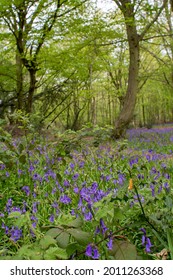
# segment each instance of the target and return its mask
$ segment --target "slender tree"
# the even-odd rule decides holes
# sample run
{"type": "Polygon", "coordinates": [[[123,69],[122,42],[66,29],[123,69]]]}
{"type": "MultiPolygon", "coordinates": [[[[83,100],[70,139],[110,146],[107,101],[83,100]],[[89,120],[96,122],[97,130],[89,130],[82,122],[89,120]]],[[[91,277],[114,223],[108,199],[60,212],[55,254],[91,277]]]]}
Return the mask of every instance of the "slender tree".
{"type": "MultiPolygon", "coordinates": [[[[166,4],[169,0],[164,0],[160,8],[158,8],[153,17],[142,29],[139,35],[138,29],[137,10],[140,6],[142,1],[122,0],[113,0],[117,5],[121,11],[124,17],[126,29],[128,45],[129,47],[129,59],[128,80],[128,84],[125,97],[124,98],[124,102],[118,118],[115,125],[112,135],[113,138],[119,138],[124,136],[126,130],[133,117],[136,103],[136,99],[138,90],[139,74],[140,50],[140,43],[153,25],[158,19],[166,4]]],[[[147,7],[150,4],[146,1],[147,7]]]]}
{"type": "Polygon", "coordinates": [[[39,56],[40,52],[46,41],[49,35],[52,31],[55,24],[58,19],[62,18],[82,4],[86,2],[87,0],[73,2],[69,0],[57,0],[59,1],[51,0],[52,1],[44,0],[39,1],[21,0],[8,0],[6,1],[2,0],[0,12],[0,15],[6,25],[14,36],[16,44],[17,86],[17,98],[18,108],[22,109],[25,100],[25,108],[27,113],[31,113],[33,105],[33,97],[35,92],[37,88],[37,73],[40,68],[39,61],[39,56]],[[25,96],[24,97],[23,90],[23,67],[27,70],[29,78],[29,87],[25,96]]]}

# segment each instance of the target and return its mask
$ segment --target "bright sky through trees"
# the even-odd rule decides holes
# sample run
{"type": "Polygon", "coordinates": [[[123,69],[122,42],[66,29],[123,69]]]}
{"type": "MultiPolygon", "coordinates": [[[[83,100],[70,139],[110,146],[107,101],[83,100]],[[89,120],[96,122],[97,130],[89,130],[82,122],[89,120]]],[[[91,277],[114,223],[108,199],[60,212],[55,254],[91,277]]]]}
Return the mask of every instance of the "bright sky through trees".
{"type": "Polygon", "coordinates": [[[102,9],[106,12],[108,12],[113,9],[115,8],[115,4],[114,1],[110,0],[97,0],[97,7],[102,9]]]}

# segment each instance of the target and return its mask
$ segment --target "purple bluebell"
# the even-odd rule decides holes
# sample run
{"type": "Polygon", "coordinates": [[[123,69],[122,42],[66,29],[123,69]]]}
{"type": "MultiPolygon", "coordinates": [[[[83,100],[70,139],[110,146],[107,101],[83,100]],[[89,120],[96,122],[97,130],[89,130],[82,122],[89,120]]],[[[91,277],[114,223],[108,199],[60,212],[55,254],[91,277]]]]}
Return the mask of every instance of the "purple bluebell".
{"type": "Polygon", "coordinates": [[[151,183],[150,188],[152,193],[152,197],[156,196],[155,195],[155,186],[152,184],[151,183]]]}
{"type": "Polygon", "coordinates": [[[113,239],[114,238],[110,237],[108,243],[107,241],[107,246],[109,250],[112,250],[113,246],[113,239]]]}
{"type": "Polygon", "coordinates": [[[79,163],[79,167],[82,168],[84,167],[85,163],[84,161],[83,161],[79,163]]]}
{"type": "Polygon", "coordinates": [[[31,164],[29,168],[29,172],[32,173],[35,169],[35,167],[31,164]]]}
{"type": "Polygon", "coordinates": [[[51,194],[55,194],[57,192],[57,188],[55,187],[54,187],[51,192],[51,194]]]}
{"type": "Polygon", "coordinates": [[[93,259],[99,259],[100,254],[99,253],[97,247],[91,244],[88,244],[86,248],[85,255],[92,258],[93,259]]]}
{"type": "Polygon", "coordinates": [[[41,175],[37,174],[39,173],[34,173],[32,177],[33,179],[33,180],[37,181],[42,182],[43,179],[42,179],[41,175]]]}
{"type": "Polygon", "coordinates": [[[35,213],[37,213],[38,209],[37,208],[37,204],[38,206],[39,202],[33,202],[32,208],[32,212],[35,213]]]}
{"type": "Polygon", "coordinates": [[[103,235],[108,229],[105,224],[102,218],[100,220],[100,227],[102,231],[103,235]]]}
{"type": "Polygon", "coordinates": [[[57,209],[58,208],[58,204],[55,200],[51,205],[53,208],[57,209]]]}
{"type": "Polygon", "coordinates": [[[10,177],[10,173],[7,171],[6,170],[6,174],[5,174],[7,178],[10,177]]]}
{"type": "Polygon", "coordinates": [[[49,217],[49,221],[52,223],[53,223],[55,218],[53,214],[49,217]]]}
{"type": "Polygon", "coordinates": [[[100,255],[97,248],[94,248],[93,250],[93,254],[92,258],[95,259],[99,259],[100,255]]]}
{"type": "Polygon", "coordinates": [[[11,214],[13,212],[17,212],[22,213],[22,212],[20,208],[21,207],[15,206],[14,205],[11,209],[11,214]]]}
{"type": "Polygon", "coordinates": [[[73,208],[70,212],[72,216],[75,216],[76,214],[74,209],[73,208]]]}
{"type": "Polygon", "coordinates": [[[63,183],[64,187],[69,187],[70,185],[69,181],[66,179],[65,179],[63,183]]]}
{"type": "Polygon", "coordinates": [[[142,245],[146,247],[145,248],[146,253],[150,253],[151,251],[151,247],[154,245],[152,245],[149,237],[147,237],[146,230],[143,228],[139,229],[143,232],[142,239],[142,245]]]}
{"type": "Polygon", "coordinates": [[[78,173],[75,173],[72,178],[75,182],[78,178],[79,176],[79,174],[78,173]]]}
{"type": "Polygon", "coordinates": [[[22,230],[17,227],[15,227],[13,226],[10,231],[10,236],[11,234],[10,238],[12,241],[17,242],[22,236],[22,230]]]}
{"type": "Polygon", "coordinates": [[[69,165],[71,169],[74,169],[75,165],[74,163],[70,163],[69,165]]]}
{"type": "Polygon", "coordinates": [[[84,217],[86,221],[91,221],[93,217],[92,213],[90,211],[86,213],[85,212],[84,217]]]}
{"type": "Polygon", "coordinates": [[[152,245],[150,240],[147,236],[146,241],[145,249],[148,254],[149,252],[150,254],[151,250],[152,245]]]}
{"type": "Polygon", "coordinates": [[[6,204],[6,207],[5,208],[8,213],[10,213],[13,201],[12,198],[9,198],[6,204]]]}
{"type": "Polygon", "coordinates": [[[0,170],[4,170],[6,168],[5,164],[1,163],[0,164],[0,170]]]}
{"type": "Polygon", "coordinates": [[[86,249],[85,255],[89,257],[92,257],[92,245],[89,244],[86,249]]]}
{"type": "Polygon", "coordinates": [[[23,186],[22,189],[25,193],[28,197],[30,194],[30,190],[29,186],[23,186]]]}
{"type": "Polygon", "coordinates": [[[67,204],[71,203],[71,198],[66,195],[62,195],[60,198],[60,202],[65,203],[63,204],[67,204]]]}
{"type": "Polygon", "coordinates": [[[79,193],[79,189],[76,185],[73,189],[76,194],[79,193]]]}
{"type": "Polygon", "coordinates": [[[9,233],[9,228],[10,227],[6,226],[3,222],[1,228],[5,230],[5,234],[8,235],[9,233]]]}

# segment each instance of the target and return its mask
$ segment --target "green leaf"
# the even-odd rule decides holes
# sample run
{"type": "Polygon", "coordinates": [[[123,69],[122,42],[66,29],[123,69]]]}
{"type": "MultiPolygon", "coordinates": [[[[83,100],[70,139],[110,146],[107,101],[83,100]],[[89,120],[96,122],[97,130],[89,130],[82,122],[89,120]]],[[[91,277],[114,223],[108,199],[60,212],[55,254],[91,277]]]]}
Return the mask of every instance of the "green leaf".
{"type": "Polygon", "coordinates": [[[173,206],[173,201],[171,197],[167,196],[166,197],[166,206],[169,207],[167,208],[171,210],[173,206]]]}
{"type": "Polygon", "coordinates": [[[23,144],[21,142],[18,147],[19,154],[21,154],[24,149],[25,149],[23,144]]]}
{"type": "Polygon", "coordinates": [[[17,253],[18,254],[14,256],[16,257],[17,256],[20,258],[25,259],[36,260],[40,260],[44,257],[42,255],[43,253],[41,249],[37,244],[37,246],[33,244],[34,245],[28,244],[30,245],[25,245],[21,247],[17,253]]]}
{"type": "Polygon", "coordinates": [[[72,242],[74,243],[70,243],[67,247],[66,250],[69,257],[76,252],[79,248],[79,244],[76,242],[72,242]]]}
{"type": "Polygon", "coordinates": [[[44,255],[44,260],[58,260],[56,259],[64,260],[68,259],[68,256],[66,250],[65,250],[61,248],[56,247],[52,248],[52,247],[48,249],[48,251],[47,249],[44,255]]]}
{"type": "Polygon", "coordinates": [[[22,154],[19,158],[20,163],[25,164],[26,162],[26,155],[22,154]]]}
{"type": "Polygon", "coordinates": [[[52,228],[48,230],[45,235],[48,235],[52,237],[53,238],[55,238],[63,232],[63,229],[57,228],[52,228]]]}
{"type": "Polygon", "coordinates": [[[122,210],[123,209],[117,208],[115,208],[114,211],[114,219],[117,220],[122,220],[124,218],[124,214],[122,210]]]}
{"type": "Polygon", "coordinates": [[[98,221],[102,218],[107,217],[108,215],[113,218],[114,216],[114,203],[112,203],[108,202],[110,203],[106,205],[99,208],[95,215],[95,219],[98,221]]]}
{"type": "Polygon", "coordinates": [[[56,237],[56,240],[59,247],[64,249],[68,246],[69,242],[70,234],[66,232],[64,232],[62,233],[56,237]]]}
{"type": "Polygon", "coordinates": [[[53,238],[49,235],[45,235],[40,241],[40,245],[42,249],[46,249],[50,247],[51,245],[55,245],[56,243],[55,239],[53,238]]]}
{"type": "Polygon", "coordinates": [[[21,256],[25,255],[27,250],[31,248],[31,244],[27,244],[29,245],[23,245],[18,251],[18,255],[21,256]]]}
{"type": "Polygon", "coordinates": [[[110,250],[110,255],[112,255],[113,256],[115,260],[136,260],[137,258],[137,253],[135,245],[132,244],[128,241],[114,240],[113,243],[113,247],[111,251],[110,250]]]}
{"type": "Polygon", "coordinates": [[[83,220],[79,217],[77,217],[77,218],[66,225],[69,227],[78,228],[82,226],[83,224],[83,220]]]}
{"type": "Polygon", "coordinates": [[[15,212],[11,212],[8,216],[8,218],[12,219],[13,218],[17,218],[21,217],[21,213],[17,211],[13,211],[15,212]]]}
{"type": "Polygon", "coordinates": [[[17,219],[16,220],[14,224],[16,226],[20,228],[23,226],[26,226],[24,225],[28,224],[28,219],[26,215],[22,215],[17,219]]]}
{"type": "Polygon", "coordinates": [[[82,231],[83,230],[75,229],[68,229],[67,232],[69,232],[79,244],[84,245],[86,245],[92,241],[92,235],[90,233],[82,231]]]}
{"type": "Polygon", "coordinates": [[[59,182],[63,181],[62,180],[62,176],[58,173],[56,173],[56,176],[59,182]]]}

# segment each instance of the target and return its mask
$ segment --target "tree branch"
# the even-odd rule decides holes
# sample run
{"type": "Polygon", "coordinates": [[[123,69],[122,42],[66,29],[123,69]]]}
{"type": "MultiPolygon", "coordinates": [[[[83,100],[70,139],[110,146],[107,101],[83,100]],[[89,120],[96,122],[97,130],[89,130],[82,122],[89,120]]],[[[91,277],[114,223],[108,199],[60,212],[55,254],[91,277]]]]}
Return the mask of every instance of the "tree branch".
{"type": "Polygon", "coordinates": [[[164,0],[163,3],[163,4],[160,8],[158,12],[156,14],[152,21],[147,24],[145,28],[139,36],[139,39],[140,41],[143,40],[143,39],[145,35],[154,23],[156,22],[164,8],[165,8],[168,1],[169,0],[164,0]]]}

